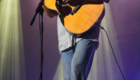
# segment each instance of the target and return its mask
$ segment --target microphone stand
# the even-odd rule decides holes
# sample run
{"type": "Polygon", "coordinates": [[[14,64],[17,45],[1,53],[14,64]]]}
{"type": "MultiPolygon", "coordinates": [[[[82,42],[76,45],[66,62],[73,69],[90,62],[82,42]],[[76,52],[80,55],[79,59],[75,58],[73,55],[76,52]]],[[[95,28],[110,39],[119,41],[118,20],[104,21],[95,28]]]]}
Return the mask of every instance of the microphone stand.
{"type": "Polygon", "coordinates": [[[44,10],[42,8],[43,3],[44,4],[43,0],[42,2],[40,2],[36,10],[36,12],[30,24],[32,26],[36,17],[36,16],[39,12],[39,24],[40,38],[40,54],[41,52],[40,57],[40,63],[41,61],[40,68],[40,76],[39,80],[43,80],[42,79],[43,72],[42,74],[43,70],[43,14],[44,10]],[[40,19],[41,19],[41,20],[40,21],[40,19]]]}

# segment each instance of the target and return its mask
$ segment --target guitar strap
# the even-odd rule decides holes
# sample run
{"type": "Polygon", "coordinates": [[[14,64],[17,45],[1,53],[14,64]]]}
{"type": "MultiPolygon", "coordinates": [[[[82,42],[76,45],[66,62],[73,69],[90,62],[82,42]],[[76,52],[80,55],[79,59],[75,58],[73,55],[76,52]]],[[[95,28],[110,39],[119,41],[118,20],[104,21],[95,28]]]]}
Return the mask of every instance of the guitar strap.
{"type": "Polygon", "coordinates": [[[71,15],[74,15],[81,7],[83,3],[82,1],[78,4],[80,5],[77,5],[71,13],[71,15]]]}

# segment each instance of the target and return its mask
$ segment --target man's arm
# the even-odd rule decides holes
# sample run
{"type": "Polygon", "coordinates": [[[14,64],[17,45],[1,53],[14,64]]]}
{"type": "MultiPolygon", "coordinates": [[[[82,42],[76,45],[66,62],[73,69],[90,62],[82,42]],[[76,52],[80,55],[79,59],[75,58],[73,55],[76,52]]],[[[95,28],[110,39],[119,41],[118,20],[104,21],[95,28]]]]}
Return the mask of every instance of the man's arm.
{"type": "MultiPolygon", "coordinates": [[[[50,12],[48,8],[43,4],[42,7],[44,11],[48,17],[52,18],[57,15],[55,14],[50,12]]],[[[39,1],[41,2],[42,0],[39,1]]]]}
{"type": "Polygon", "coordinates": [[[84,5],[85,4],[88,4],[93,3],[97,4],[98,3],[103,3],[104,0],[62,0],[62,1],[66,3],[70,3],[70,5],[77,5],[78,2],[78,5],[80,1],[81,2],[82,1],[84,5]]]}
{"type": "Polygon", "coordinates": [[[42,7],[44,10],[44,11],[48,17],[52,18],[57,15],[55,14],[50,12],[48,8],[44,5],[42,5],[42,7]]]}
{"type": "MultiPolygon", "coordinates": [[[[73,0],[63,0],[63,2],[67,2],[66,3],[70,1],[75,1],[73,0]]],[[[92,1],[104,1],[102,0],[91,0],[92,1]]],[[[90,1],[90,0],[86,0],[86,1],[90,1]]],[[[85,0],[80,0],[83,1],[85,0]]]]}

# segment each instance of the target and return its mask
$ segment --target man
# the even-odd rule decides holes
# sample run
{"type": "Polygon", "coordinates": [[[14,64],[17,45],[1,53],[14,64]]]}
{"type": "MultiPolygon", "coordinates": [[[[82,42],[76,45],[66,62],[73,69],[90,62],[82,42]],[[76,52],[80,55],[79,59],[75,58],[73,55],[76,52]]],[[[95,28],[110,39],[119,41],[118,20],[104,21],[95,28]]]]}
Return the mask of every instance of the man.
{"type": "MultiPolygon", "coordinates": [[[[95,51],[98,47],[99,28],[99,25],[104,15],[104,11],[101,16],[97,21],[98,25],[94,24],[87,33],[83,33],[84,35],[79,36],[79,37],[71,35],[65,28],[61,22],[61,21],[58,15],[57,22],[58,20],[57,26],[58,34],[59,50],[61,54],[62,61],[63,73],[64,80],[87,80],[88,75],[92,64],[92,62],[94,55],[95,51]]],[[[42,7],[47,15],[48,16],[51,18],[55,16],[56,16],[56,14],[51,12],[49,9],[47,9],[45,5],[42,5],[42,7]]],[[[68,2],[73,0],[64,0],[62,1],[67,2],[68,2]]],[[[104,2],[101,0],[94,0],[98,2],[104,2]]]]}

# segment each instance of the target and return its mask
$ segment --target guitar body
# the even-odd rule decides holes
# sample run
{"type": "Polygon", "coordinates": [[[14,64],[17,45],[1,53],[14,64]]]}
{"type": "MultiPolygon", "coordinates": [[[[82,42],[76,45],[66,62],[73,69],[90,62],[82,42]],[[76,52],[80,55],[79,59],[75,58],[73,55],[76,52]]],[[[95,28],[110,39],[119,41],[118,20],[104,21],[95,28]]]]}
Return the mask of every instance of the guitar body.
{"type": "MultiPolygon", "coordinates": [[[[85,32],[90,29],[93,24],[97,21],[101,14],[104,8],[104,4],[103,3],[101,4],[86,4],[82,5],[78,11],[73,15],[70,14],[64,17],[60,16],[62,22],[66,29],[72,33],[76,34],[80,34],[85,32]]],[[[55,2],[56,4],[56,0],[45,0],[45,6],[50,9],[59,12],[56,7],[55,2]]],[[[71,5],[69,6],[73,9],[72,10],[76,7],[75,6],[71,6],[71,5]]]]}

